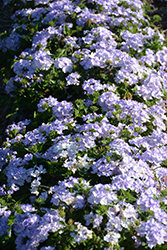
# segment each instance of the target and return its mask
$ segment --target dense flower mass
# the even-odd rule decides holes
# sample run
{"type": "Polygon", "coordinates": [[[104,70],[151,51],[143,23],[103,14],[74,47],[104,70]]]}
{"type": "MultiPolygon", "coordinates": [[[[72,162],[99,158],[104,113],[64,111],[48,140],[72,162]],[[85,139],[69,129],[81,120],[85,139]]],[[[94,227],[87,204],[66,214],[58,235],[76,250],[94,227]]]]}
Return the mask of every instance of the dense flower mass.
{"type": "Polygon", "coordinates": [[[167,250],[167,113],[166,109],[167,93],[167,37],[155,29],[153,23],[149,23],[144,4],[139,0],[60,0],[22,0],[18,1],[4,0],[5,5],[14,6],[16,13],[12,16],[13,24],[11,30],[0,35],[0,49],[10,65],[10,70],[5,69],[7,65],[2,69],[6,85],[6,93],[13,101],[12,111],[17,120],[6,127],[6,139],[0,149],[0,249],[35,250],[58,250],[71,249],[109,250],[114,249],[123,250],[146,249],[167,250]]]}

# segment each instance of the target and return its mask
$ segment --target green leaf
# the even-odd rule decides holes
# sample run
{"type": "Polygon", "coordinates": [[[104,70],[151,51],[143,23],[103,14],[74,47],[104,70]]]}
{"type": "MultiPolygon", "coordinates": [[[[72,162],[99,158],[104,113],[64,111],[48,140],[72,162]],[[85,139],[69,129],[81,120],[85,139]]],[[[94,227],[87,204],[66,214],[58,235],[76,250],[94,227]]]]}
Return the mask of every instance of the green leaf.
{"type": "Polygon", "coordinates": [[[38,31],[38,25],[39,27],[38,23],[34,26],[34,30],[37,31],[38,31]]]}
{"type": "Polygon", "coordinates": [[[167,205],[163,205],[162,207],[161,205],[161,209],[167,213],[167,205]]]}
{"type": "Polygon", "coordinates": [[[15,215],[12,213],[8,218],[8,225],[11,226],[14,224],[15,219],[15,215]]]}
{"type": "Polygon", "coordinates": [[[66,24],[64,26],[64,31],[63,31],[65,35],[69,36],[70,34],[70,30],[66,24]]]}
{"type": "Polygon", "coordinates": [[[81,116],[78,114],[80,114],[79,110],[75,108],[74,109],[75,115],[76,117],[81,116]]]}
{"type": "Polygon", "coordinates": [[[16,112],[8,114],[5,118],[8,118],[16,114],[18,112],[16,112]]]}
{"type": "Polygon", "coordinates": [[[2,206],[6,206],[7,205],[5,200],[1,198],[0,199],[0,203],[2,206]]]}
{"type": "Polygon", "coordinates": [[[96,106],[90,106],[91,111],[96,112],[99,108],[96,106]]]}
{"type": "Polygon", "coordinates": [[[69,225],[69,231],[73,232],[75,229],[74,225],[69,225]]]}
{"type": "Polygon", "coordinates": [[[159,22],[163,19],[158,15],[157,14],[153,16],[153,23],[159,22]]]}
{"type": "Polygon", "coordinates": [[[126,191],[123,189],[121,189],[121,191],[123,195],[128,202],[132,202],[137,200],[138,199],[134,197],[130,192],[126,191]]]}
{"type": "Polygon", "coordinates": [[[161,196],[162,198],[167,197],[167,189],[163,190],[161,192],[162,195],[161,196]]]}
{"type": "Polygon", "coordinates": [[[36,110],[35,112],[34,110],[34,118],[36,118],[37,114],[36,110]]]}

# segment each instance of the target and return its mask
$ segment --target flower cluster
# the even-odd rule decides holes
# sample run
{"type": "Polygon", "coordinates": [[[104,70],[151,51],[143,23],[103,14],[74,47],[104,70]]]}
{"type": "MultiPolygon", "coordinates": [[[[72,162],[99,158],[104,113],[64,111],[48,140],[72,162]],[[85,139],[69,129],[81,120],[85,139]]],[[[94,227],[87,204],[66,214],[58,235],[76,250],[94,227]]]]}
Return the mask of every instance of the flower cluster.
{"type": "Polygon", "coordinates": [[[18,120],[6,127],[6,139],[0,149],[0,235],[1,239],[0,248],[4,249],[8,248],[22,250],[90,249],[94,250],[125,249],[166,249],[167,237],[167,115],[166,107],[167,93],[167,44],[165,35],[156,30],[147,19],[142,1],[121,0],[51,0],[18,1],[4,0],[5,5],[14,6],[17,12],[12,16],[13,24],[10,32],[0,35],[0,49],[12,68],[7,71],[7,65],[2,69],[6,85],[6,93],[13,101],[12,112],[18,120]],[[21,111],[24,118],[18,118],[21,111]]]}

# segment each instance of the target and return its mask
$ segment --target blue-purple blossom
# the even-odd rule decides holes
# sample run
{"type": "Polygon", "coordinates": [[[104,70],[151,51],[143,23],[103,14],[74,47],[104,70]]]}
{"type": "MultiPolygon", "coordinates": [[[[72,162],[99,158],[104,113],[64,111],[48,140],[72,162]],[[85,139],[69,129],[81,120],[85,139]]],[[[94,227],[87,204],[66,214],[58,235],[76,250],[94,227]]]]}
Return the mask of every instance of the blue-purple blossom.
{"type": "Polygon", "coordinates": [[[141,49],[146,42],[144,40],[144,35],[141,33],[137,33],[135,34],[130,32],[130,31],[127,30],[121,33],[122,37],[126,42],[124,42],[122,43],[122,47],[121,49],[125,51],[129,52],[129,48],[132,48],[138,51],[139,53],[141,50],[141,49]]]}
{"type": "Polygon", "coordinates": [[[63,69],[61,70],[65,73],[69,72],[69,74],[72,70],[73,63],[72,62],[69,58],[65,57],[61,57],[57,59],[56,58],[54,65],[57,69],[58,68],[63,69]]]}
{"type": "MultiPolygon", "coordinates": [[[[64,241],[67,234],[69,247],[80,249],[81,245],[87,248],[87,242],[93,243],[97,236],[102,235],[101,240],[105,250],[118,248],[122,249],[125,233],[130,232],[129,237],[134,240],[134,246],[141,247],[143,240],[148,248],[153,248],[166,243],[167,235],[166,193],[167,179],[166,157],[167,147],[167,139],[166,130],[167,50],[164,40],[165,36],[153,28],[149,27],[149,23],[143,13],[143,3],[139,0],[134,1],[128,0],[122,3],[118,0],[88,0],[83,2],[66,0],[59,1],[37,0],[32,2],[23,0],[18,9],[12,17],[13,23],[9,32],[0,39],[0,49],[5,53],[13,50],[13,64],[9,75],[4,74],[8,81],[5,87],[6,92],[14,99],[19,94],[19,109],[22,110],[22,91],[16,86],[22,86],[24,95],[28,95],[29,91],[33,91],[37,98],[31,100],[34,104],[38,98],[37,112],[32,121],[26,119],[22,121],[8,125],[6,129],[7,137],[0,150],[0,169],[3,180],[0,187],[0,196],[5,205],[0,207],[0,234],[7,243],[7,235],[15,240],[16,249],[21,250],[29,249],[54,250],[64,241]],[[49,82],[50,76],[54,80],[66,82],[65,90],[49,82]],[[30,29],[29,47],[21,51],[22,39],[27,39],[30,29]],[[84,106],[78,106],[77,99],[83,99],[79,91],[81,86],[84,97],[84,106]],[[41,95],[43,85],[48,84],[48,90],[41,95]],[[156,38],[161,49],[157,50],[157,46],[153,46],[156,38]],[[23,4],[27,4],[32,7],[25,8],[23,4]],[[67,93],[76,88],[74,93],[67,93]],[[45,119],[49,115],[49,120],[45,119]]],[[[13,1],[4,0],[4,5],[9,4],[13,1]]]]}
{"type": "Polygon", "coordinates": [[[154,246],[164,244],[166,240],[167,234],[166,227],[167,226],[160,223],[153,218],[150,218],[149,220],[145,222],[143,221],[139,227],[137,229],[137,236],[144,237],[145,235],[149,248],[151,248],[151,250],[154,246]]]}
{"type": "Polygon", "coordinates": [[[112,186],[109,184],[104,184],[106,185],[101,184],[97,184],[91,189],[89,194],[88,201],[91,205],[92,206],[97,206],[99,204],[104,205],[108,205],[117,200],[118,199],[116,193],[112,190],[112,186]]]}
{"type": "MultiPolygon", "coordinates": [[[[75,209],[83,209],[85,205],[85,196],[83,195],[78,194],[77,190],[75,190],[72,192],[68,189],[70,188],[74,188],[74,186],[78,188],[80,188],[79,182],[77,178],[68,178],[70,179],[63,182],[59,182],[59,185],[54,186],[50,188],[49,193],[49,194],[53,194],[52,197],[51,201],[55,206],[62,205],[71,206],[75,209]]],[[[84,188],[85,190],[90,187],[89,184],[90,183],[85,183],[83,180],[81,185],[85,187],[84,188]]]]}
{"type": "Polygon", "coordinates": [[[48,70],[54,62],[51,58],[51,53],[47,51],[40,49],[42,50],[40,50],[33,55],[34,59],[33,60],[33,67],[40,69],[48,70]]]}
{"type": "Polygon", "coordinates": [[[11,212],[12,211],[8,210],[7,206],[3,207],[0,205],[0,236],[2,236],[7,233],[7,232],[9,228],[8,222],[8,218],[11,214],[11,212]]]}
{"type": "Polygon", "coordinates": [[[68,37],[64,39],[64,41],[67,45],[68,46],[72,47],[73,49],[73,47],[76,48],[80,48],[80,47],[77,43],[77,39],[78,41],[77,37],[68,37]]]}
{"type": "Polygon", "coordinates": [[[46,247],[41,247],[40,250],[55,250],[55,247],[48,246],[46,247]]]}
{"type": "Polygon", "coordinates": [[[38,44],[39,46],[39,44],[43,46],[45,48],[47,45],[48,40],[53,37],[54,37],[54,36],[56,33],[57,29],[53,27],[50,27],[50,29],[48,28],[38,32],[34,35],[32,43],[32,47],[37,47],[38,44]]]}
{"type": "Polygon", "coordinates": [[[15,51],[20,45],[21,41],[20,43],[20,38],[22,37],[21,35],[17,33],[13,30],[10,34],[9,37],[7,37],[3,39],[0,38],[0,48],[3,52],[7,52],[7,50],[11,50],[15,51]]]}
{"type": "Polygon", "coordinates": [[[93,226],[94,228],[99,227],[102,222],[103,218],[103,216],[99,216],[98,214],[93,214],[93,212],[89,213],[91,214],[86,214],[84,217],[84,218],[86,222],[86,226],[89,226],[92,222],[93,224],[93,226]]]}
{"type": "Polygon", "coordinates": [[[54,98],[50,96],[51,97],[47,98],[41,99],[38,105],[38,109],[40,112],[44,112],[48,107],[52,107],[53,116],[58,119],[65,119],[66,117],[70,118],[72,115],[73,111],[73,107],[72,103],[66,101],[62,101],[62,102],[57,101],[57,98],[54,98]]]}
{"type": "Polygon", "coordinates": [[[26,127],[30,122],[31,120],[26,119],[23,121],[21,121],[16,124],[14,122],[13,124],[8,126],[6,130],[6,132],[9,136],[10,132],[12,132],[13,130],[16,131],[18,132],[16,133],[23,132],[26,127]]]}
{"type": "Polygon", "coordinates": [[[69,74],[66,78],[67,82],[66,86],[73,85],[79,85],[80,83],[78,79],[81,77],[76,71],[75,73],[73,73],[69,74]]]}
{"type": "Polygon", "coordinates": [[[22,250],[27,248],[28,249],[34,249],[39,246],[40,242],[43,242],[48,238],[49,232],[54,233],[60,229],[64,227],[60,222],[65,220],[61,217],[60,218],[58,211],[49,209],[46,209],[46,213],[41,218],[39,215],[28,212],[24,214],[17,214],[15,218],[14,233],[15,231],[16,237],[16,242],[15,240],[16,245],[16,249],[20,249],[22,250]],[[23,243],[24,238],[26,238],[27,237],[27,241],[23,243]]]}
{"type": "Polygon", "coordinates": [[[91,79],[84,81],[83,85],[82,87],[85,92],[86,95],[86,93],[88,94],[92,94],[96,91],[102,90],[106,88],[109,89],[110,89],[110,86],[105,84],[106,85],[102,85],[100,82],[100,80],[96,80],[91,78],[91,79]]]}
{"type": "Polygon", "coordinates": [[[90,230],[86,227],[81,224],[82,223],[77,222],[73,223],[75,224],[76,228],[74,232],[73,232],[69,234],[73,237],[73,241],[79,243],[88,239],[91,239],[92,237],[92,230],[90,230]]]}
{"type": "Polygon", "coordinates": [[[35,6],[37,6],[39,4],[46,4],[50,1],[48,0],[35,0],[35,6]]]}
{"type": "Polygon", "coordinates": [[[28,212],[33,212],[38,210],[36,209],[30,204],[21,204],[20,206],[24,213],[25,211],[25,213],[28,212]]]}
{"type": "Polygon", "coordinates": [[[117,244],[119,239],[121,236],[116,230],[114,230],[112,231],[107,233],[104,237],[104,241],[110,242],[111,244],[116,245],[117,244]]]}

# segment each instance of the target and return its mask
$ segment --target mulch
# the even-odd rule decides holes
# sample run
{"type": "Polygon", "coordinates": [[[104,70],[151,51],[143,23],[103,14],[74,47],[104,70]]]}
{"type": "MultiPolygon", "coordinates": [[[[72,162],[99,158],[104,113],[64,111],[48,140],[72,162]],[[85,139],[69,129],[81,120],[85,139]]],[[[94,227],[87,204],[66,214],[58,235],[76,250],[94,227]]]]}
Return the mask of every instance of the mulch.
{"type": "MultiPolygon", "coordinates": [[[[0,148],[2,145],[3,141],[5,141],[5,130],[7,126],[15,121],[15,116],[11,116],[10,118],[6,118],[7,114],[11,113],[10,112],[11,106],[10,99],[5,92],[5,87],[3,82],[3,78],[0,74],[0,148]],[[6,97],[8,97],[9,98],[5,105],[5,106],[2,104],[6,97]]],[[[155,15],[159,15],[162,19],[160,22],[156,23],[157,29],[161,30],[167,37],[167,0],[142,0],[144,3],[147,2],[150,4],[151,10],[147,13],[150,17],[150,18],[154,16],[155,15]]],[[[9,10],[6,5],[4,8],[3,4],[2,0],[1,0],[0,5],[0,34],[5,31],[9,31],[11,27],[12,21],[10,18],[14,13],[16,11],[13,9],[9,10]]],[[[0,68],[4,66],[0,66],[0,67],[0,68]]]]}

